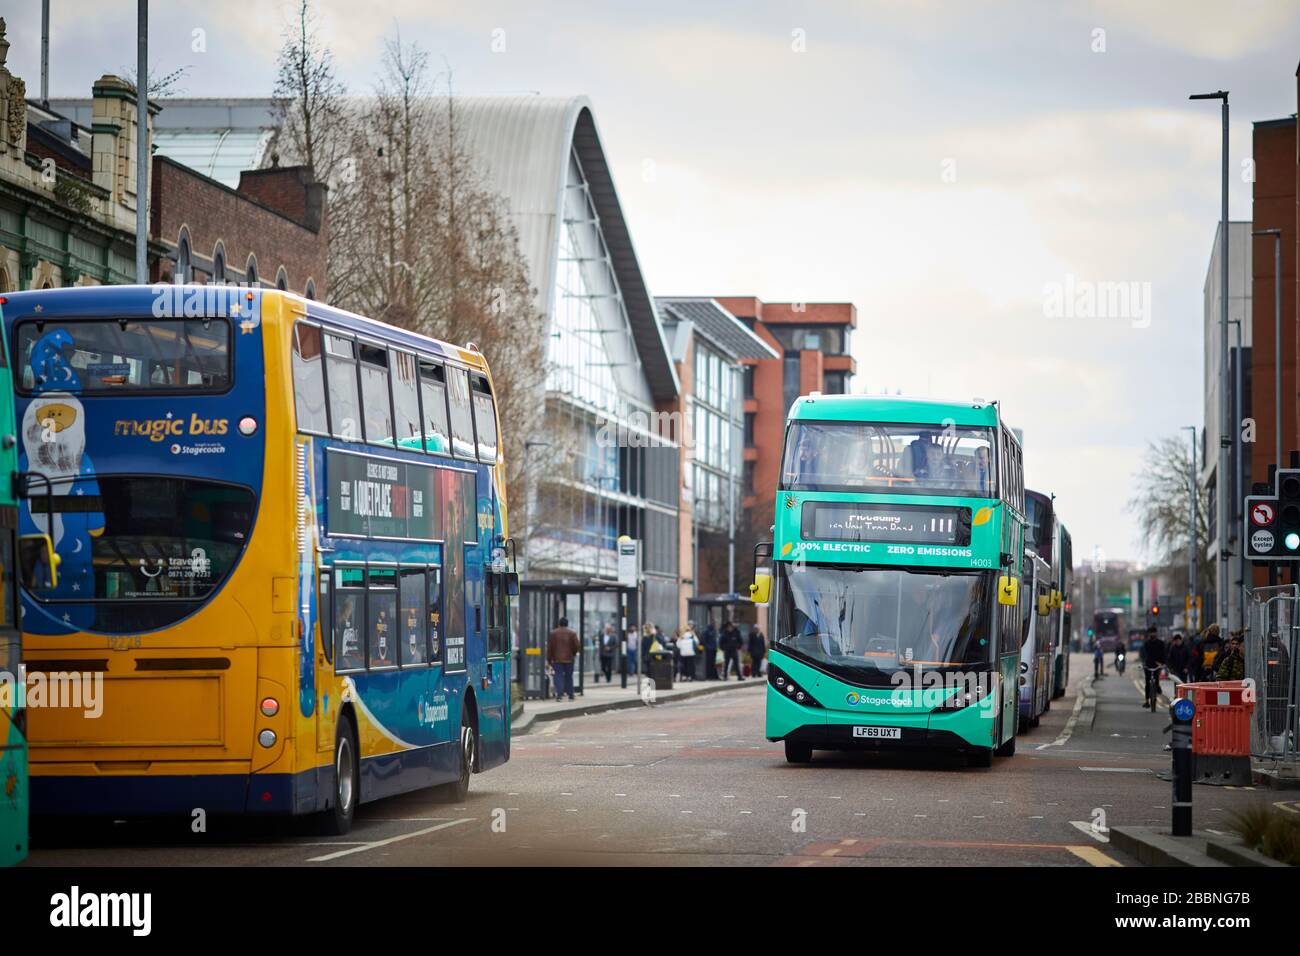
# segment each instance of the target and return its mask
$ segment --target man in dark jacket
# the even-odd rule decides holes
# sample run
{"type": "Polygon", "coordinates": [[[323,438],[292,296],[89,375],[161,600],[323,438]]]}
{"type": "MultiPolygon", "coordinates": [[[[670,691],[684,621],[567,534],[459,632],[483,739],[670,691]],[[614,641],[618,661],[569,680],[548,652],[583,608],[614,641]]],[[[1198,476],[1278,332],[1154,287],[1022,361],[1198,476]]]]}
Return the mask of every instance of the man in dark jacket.
{"type": "Polygon", "coordinates": [[[546,649],[546,663],[553,669],[556,697],[558,701],[566,692],[569,700],[574,700],[573,672],[575,660],[579,651],[579,639],[575,631],[569,628],[567,618],[561,617],[558,622],[558,626],[548,634],[546,649]]]}
{"type": "Polygon", "coordinates": [[[751,675],[756,677],[760,676],[762,662],[766,655],[767,650],[765,637],[756,623],[749,635],[748,642],[748,649],[751,660],[751,675]]]}
{"type": "MultiPolygon", "coordinates": [[[[1157,627],[1152,626],[1148,628],[1142,651],[1142,659],[1144,667],[1144,708],[1148,706],[1147,701],[1153,701],[1159,696],[1160,686],[1160,672],[1166,662],[1166,645],[1159,635],[1157,627]]],[[[1152,703],[1153,710],[1156,705],[1152,703]]]]}
{"type": "Polygon", "coordinates": [[[734,664],[737,680],[744,680],[744,676],[741,670],[740,651],[743,644],[739,629],[733,621],[728,620],[724,625],[720,643],[721,648],[724,654],[724,667],[722,675],[723,680],[727,679],[734,664]]]}
{"type": "Polygon", "coordinates": [[[1180,633],[1174,633],[1167,654],[1167,668],[1171,675],[1180,683],[1188,681],[1188,669],[1191,663],[1191,652],[1184,642],[1184,636],[1180,633]]]}
{"type": "Polygon", "coordinates": [[[719,648],[719,636],[718,631],[710,618],[703,635],[704,674],[707,680],[717,680],[716,655],[719,648]]]}

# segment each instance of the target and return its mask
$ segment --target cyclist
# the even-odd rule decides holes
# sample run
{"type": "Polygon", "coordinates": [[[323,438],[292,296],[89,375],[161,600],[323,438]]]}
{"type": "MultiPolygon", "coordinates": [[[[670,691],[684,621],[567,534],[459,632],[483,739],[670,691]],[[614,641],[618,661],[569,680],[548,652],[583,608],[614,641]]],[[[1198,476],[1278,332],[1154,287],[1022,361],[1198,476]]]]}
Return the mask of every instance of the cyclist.
{"type": "Polygon", "coordinates": [[[1148,628],[1142,654],[1145,675],[1144,700],[1144,708],[1155,711],[1160,690],[1160,673],[1167,660],[1166,648],[1164,642],[1159,636],[1157,627],[1153,625],[1148,628]]]}

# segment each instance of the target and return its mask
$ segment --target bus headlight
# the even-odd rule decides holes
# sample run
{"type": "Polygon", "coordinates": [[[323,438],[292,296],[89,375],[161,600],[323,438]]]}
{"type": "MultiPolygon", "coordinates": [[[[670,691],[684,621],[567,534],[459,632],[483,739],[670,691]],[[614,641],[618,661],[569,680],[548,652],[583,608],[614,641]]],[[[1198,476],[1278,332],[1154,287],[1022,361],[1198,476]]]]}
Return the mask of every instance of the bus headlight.
{"type": "Polygon", "coordinates": [[[279,707],[279,703],[275,698],[267,697],[262,700],[260,706],[261,713],[267,717],[274,717],[278,713],[279,707]]]}
{"type": "Polygon", "coordinates": [[[769,670],[768,675],[770,684],[794,702],[804,706],[819,708],[823,707],[810,692],[802,688],[778,667],[769,664],[769,670]]]}
{"type": "Polygon", "coordinates": [[[257,420],[251,416],[243,416],[238,423],[238,428],[241,434],[245,436],[251,436],[256,433],[258,426],[257,420]]]}
{"type": "Polygon", "coordinates": [[[261,746],[268,749],[276,745],[277,737],[274,731],[268,729],[260,732],[258,739],[261,746]]]}

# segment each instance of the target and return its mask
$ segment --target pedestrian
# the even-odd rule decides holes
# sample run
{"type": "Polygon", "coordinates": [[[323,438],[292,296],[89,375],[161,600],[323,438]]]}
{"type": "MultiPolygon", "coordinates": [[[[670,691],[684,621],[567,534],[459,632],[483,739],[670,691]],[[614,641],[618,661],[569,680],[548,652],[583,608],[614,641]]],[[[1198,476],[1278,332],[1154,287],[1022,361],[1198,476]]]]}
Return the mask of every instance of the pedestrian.
{"type": "Polygon", "coordinates": [[[639,651],[638,629],[634,626],[629,628],[626,634],[626,653],[625,670],[627,675],[635,676],[637,672],[638,651],[639,651]]]}
{"type": "Polygon", "coordinates": [[[710,618],[703,635],[703,649],[705,676],[707,680],[718,680],[716,656],[719,648],[719,634],[717,629],[710,618]]]}
{"type": "Polygon", "coordinates": [[[748,637],[748,649],[751,659],[751,675],[758,677],[762,672],[762,664],[767,652],[766,640],[759,626],[755,624],[748,637]]]}
{"type": "Polygon", "coordinates": [[[641,645],[641,651],[642,659],[648,661],[648,656],[655,641],[656,626],[652,623],[648,623],[642,628],[641,645]]]}
{"type": "Polygon", "coordinates": [[[1230,635],[1226,650],[1220,656],[1216,663],[1214,679],[1218,681],[1237,681],[1244,680],[1246,676],[1241,631],[1233,631],[1230,635]]]}
{"type": "MultiPolygon", "coordinates": [[[[618,638],[612,623],[606,622],[598,641],[598,651],[600,670],[604,675],[607,683],[612,683],[612,674],[615,656],[618,648],[618,638]]],[[[599,680],[599,673],[594,676],[594,680],[597,684],[599,680]]]]}
{"type": "Polygon", "coordinates": [[[677,650],[680,661],[681,680],[695,680],[696,660],[699,644],[692,624],[688,622],[677,642],[677,650]]]}
{"type": "Polygon", "coordinates": [[[744,680],[744,676],[741,670],[740,654],[743,642],[738,627],[729,618],[724,624],[719,643],[724,656],[724,666],[721,679],[726,680],[729,676],[734,665],[737,681],[744,680]]]}
{"type": "Polygon", "coordinates": [[[1167,654],[1167,669],[1177,682],[1182,683],[1187,682],[1188,669],[1191,663],[1191,652],[1184,642],[1184,635],[1180,632],[1176,632],[1173,636],[1167,654]]]}
{"type": "Polygon", "coordinates": [[[1213,681],[1219,655],[1223,652],[1223,644],[1218,624],[1211,624],[1203,631],[1199,645],[1194,654],[1194,663],[1195,679],[1199,681],[1213,681]]]}
{"type": "Polygon", "coordinates": [[[1094,673],[1094,680],[1100,679],[1104,679],[1104,665],[1105,661],[1103,649],[1099,641],[1093,640],[1093,647],[1094,673]]]}
{"type": "Polygon", "coordinates": [[[573,670],[580,643],[577,633],[569,628],[567,618],[561,616],[556,627],[549,633],[546,645],[546,662],[548,667],[552,669],[557,701],[566,694],[569,700],[574,700],[573,670]]]}

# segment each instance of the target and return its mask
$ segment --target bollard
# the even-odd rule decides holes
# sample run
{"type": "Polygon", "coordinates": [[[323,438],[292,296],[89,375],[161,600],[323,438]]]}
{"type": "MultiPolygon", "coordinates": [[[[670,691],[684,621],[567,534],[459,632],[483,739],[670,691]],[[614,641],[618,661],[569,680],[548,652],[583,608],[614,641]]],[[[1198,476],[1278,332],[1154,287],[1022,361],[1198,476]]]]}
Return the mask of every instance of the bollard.
{"type": "Polygon", "coordinates": [[[1171,703],[1172,731],[1171,749],[1172,753],[1172,836],[1190,836],[1192,832],[1192,720],[1195,710],[1193,702],[1190,698],[1179,698],[1171,703]]]}

